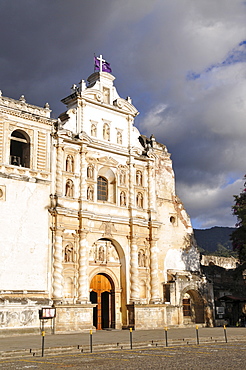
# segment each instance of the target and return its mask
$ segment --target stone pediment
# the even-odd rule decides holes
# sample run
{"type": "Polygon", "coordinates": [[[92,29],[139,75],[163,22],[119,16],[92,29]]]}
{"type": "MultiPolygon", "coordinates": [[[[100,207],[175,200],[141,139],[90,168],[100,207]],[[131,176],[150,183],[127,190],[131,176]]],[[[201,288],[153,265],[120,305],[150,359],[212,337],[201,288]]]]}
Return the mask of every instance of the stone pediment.
{"type": "Polygon", "coordinates": [[[111,157],[106,156],[104,157],[98,158],[98,162],[104,165],[113,166],[117,166],[118,164],[118,162],[114,159],[111,157]]]}
{"type": "Polygon", "coordinates": [[[135,107],[130,103],[126,100],[122,98],[117,98],[119,99],[114,100],[113,104],[120,109],[124,110],[124,111],[129,113],[135,116],[139,113],[135,107]]]}

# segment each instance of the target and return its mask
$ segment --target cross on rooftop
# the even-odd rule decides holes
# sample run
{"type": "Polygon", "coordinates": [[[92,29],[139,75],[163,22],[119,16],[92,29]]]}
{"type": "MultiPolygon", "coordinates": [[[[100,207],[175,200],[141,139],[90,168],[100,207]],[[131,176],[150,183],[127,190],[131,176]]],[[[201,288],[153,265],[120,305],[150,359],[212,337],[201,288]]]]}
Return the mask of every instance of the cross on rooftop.
{"type": "Polygon", "coordinates": [[[101,55],[98,57],[95,56],[95,53],[94,55],[94,71],[103,72],[107,72],[111,73],[112,71],[109,63],[104,59],[103,60],[103,56],[101,55]]]}
{"type": "Polygon", "coordinates": [[[99,60],[100,64],[100,68],[99,66],[100,70],[98,71],[102,72],[102,68],[103,62],[106,62],[106,60],[104,60],[102,55],[101,54],[98,58],[97,56],[97,60],[99,60]]]}

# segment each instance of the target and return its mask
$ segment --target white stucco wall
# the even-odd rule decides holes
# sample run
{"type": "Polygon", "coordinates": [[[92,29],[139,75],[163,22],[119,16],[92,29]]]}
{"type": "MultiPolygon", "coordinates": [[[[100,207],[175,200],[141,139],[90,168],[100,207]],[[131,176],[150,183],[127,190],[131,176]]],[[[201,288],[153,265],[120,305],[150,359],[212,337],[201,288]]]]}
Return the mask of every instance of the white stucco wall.
{"type": "Polygon", "coordinates": [[[3,178],[0,178],[0,184],[6,186],[6,199],[0,202],[1,211],[0,216],[1,242],[0,249],[0,290],[47,290],[48,274],[48,234],[49,230],[48,219],[49,186],[42,184],[3,178]]]}
{"type": "Polygon", "coordinates": [[[170,269],[171,270],[178,270],[195,271],[199,271],[200,269],[200,263],[199,252],[193,247],[192,246],[189,250],[175,249],[169,249],[167,252],[164,264],[164,270],[166,271],[170,269]]]}

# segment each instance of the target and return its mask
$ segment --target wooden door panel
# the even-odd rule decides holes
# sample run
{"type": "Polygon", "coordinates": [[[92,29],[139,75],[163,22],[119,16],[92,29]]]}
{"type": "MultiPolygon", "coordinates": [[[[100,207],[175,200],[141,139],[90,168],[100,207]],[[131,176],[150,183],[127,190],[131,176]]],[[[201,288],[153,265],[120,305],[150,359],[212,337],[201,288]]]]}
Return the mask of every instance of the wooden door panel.
{"type": "MultiPolygon", "coordinates": [[[[102,293],[104,292],[108,292],[108,293],[112,292],[112,286],[109,280],[106,276],[99,274],[95,276],[94,276],[91,282],[90,286],[90,290],[91,290],[97,294],[97,329],[100,330],[102,329],[102,293]]],[[[106,326],[110,325],[105,322],[109,323],[109,319],[107,320],[104,319],[106,326]]],[[[108,312],[109,317],[110,316],[110,312],[108,312]]],[[[105,311],[104,314],[105,316],[105,311]]]]}

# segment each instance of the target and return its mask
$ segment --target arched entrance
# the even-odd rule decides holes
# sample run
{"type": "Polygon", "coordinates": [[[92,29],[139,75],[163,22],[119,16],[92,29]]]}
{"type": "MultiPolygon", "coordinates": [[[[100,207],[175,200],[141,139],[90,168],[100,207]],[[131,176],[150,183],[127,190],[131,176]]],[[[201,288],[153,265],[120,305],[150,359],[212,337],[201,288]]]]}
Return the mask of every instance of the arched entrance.
{"type": "Polygon", "coordinates": [[[186,292],[183,296],[182,302],[183,312],[183,322],[184,324],[197,323],[204,323],[204,303],[202,298],[199,292],[195,290],[191,289],[186,292]]]}
{"type": "Polygon", "coordinates": [[[112,280],[108,275],[100,273],[94,276],[91,282],[90,287],[90,299],[91,303],[95,303],[98,305],[94,308],[93,315],[93,325],[99,330],[107,328],[115,328],[115,289],[114,284],[112,280]]]}

